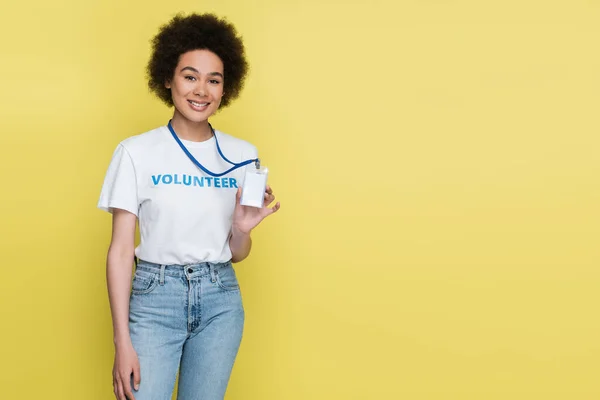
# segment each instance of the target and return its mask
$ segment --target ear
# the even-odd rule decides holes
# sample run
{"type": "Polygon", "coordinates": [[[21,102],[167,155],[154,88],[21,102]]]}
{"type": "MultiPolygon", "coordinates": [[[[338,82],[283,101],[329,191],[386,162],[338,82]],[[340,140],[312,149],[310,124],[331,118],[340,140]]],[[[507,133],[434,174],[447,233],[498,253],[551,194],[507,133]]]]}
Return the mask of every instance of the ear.
{"type": "Polygon", "coordinates": [[[165,85],[165,88],[170,89],[171,89],[171,83],[169,79],[168,81],[166,81],[164,85],[165,85]]]}

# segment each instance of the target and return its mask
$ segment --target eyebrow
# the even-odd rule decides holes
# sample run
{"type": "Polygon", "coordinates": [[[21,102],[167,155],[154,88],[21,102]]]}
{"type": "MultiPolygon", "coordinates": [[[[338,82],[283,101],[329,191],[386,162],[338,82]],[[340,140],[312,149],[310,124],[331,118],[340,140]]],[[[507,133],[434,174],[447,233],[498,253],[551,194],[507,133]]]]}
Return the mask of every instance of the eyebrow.
{"type": "MultiPolygon", "coordinates": [[[[198,74],[200,74],[200,72],[196,69],[190,66],[185,66],[187,67],[182,68],[180,72],[182,72],[185,70],[190,70],[198,74]]],[[[223,74],[222,74],[219,72],[211,72],[207,74],[210,76],[218,76],[222,78],[223,78],[223,74]]]]}

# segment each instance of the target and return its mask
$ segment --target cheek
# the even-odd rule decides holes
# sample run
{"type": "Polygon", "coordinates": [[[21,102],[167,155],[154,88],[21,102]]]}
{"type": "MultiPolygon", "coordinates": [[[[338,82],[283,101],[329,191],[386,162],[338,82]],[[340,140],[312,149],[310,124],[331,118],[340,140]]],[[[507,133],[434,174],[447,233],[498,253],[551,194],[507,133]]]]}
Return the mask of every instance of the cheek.
{"type": "Polygon", "coordinates": [[[221,93],[217,96],[215,96],[216,101],[215,101],[217,109],[219,106],[220,108],[220,106],[222,102],[222,93],[221,93]]]}
{"type": "Polygon", "coordinates": [[[177,94],[180,95],[184,95],[188,93],[194,85],[186,81],[178,81],[173,87],[172,91],[177,94]]]}
{"type": "Polygon", "coordinates": [[[221,98],[223,94],[223,87],[221,86],[219,87],[215,87],[213,91],[212,92],[213,97],[217,98],[221,98]]]}

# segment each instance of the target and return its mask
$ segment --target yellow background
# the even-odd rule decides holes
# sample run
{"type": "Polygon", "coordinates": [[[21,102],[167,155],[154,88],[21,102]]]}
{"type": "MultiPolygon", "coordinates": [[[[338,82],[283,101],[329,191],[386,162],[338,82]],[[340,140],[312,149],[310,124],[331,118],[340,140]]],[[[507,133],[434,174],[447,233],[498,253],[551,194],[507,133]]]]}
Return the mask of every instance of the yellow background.
{"type": "Polygon", "coordinates": [[[247,313],[245,334],[226,398],[230,400],[361,399],[544,399],[600,399],[599,240],[600,107],[600,5],[599,1],[331,0],[275,1],[35,1],[4,2],[0,18],[0,180],[1,184],[0,399],[111,399],[112,333],[105,284],[104,260],[110,236],[110,216],[94,208],[114,146],[123,139],[166,123],[172,112],[146,91],[145,71],[151,36],[177,11],[213,11],[233,21],[244,36],[252,71],[241,98],[212,121],[217,128],[255,143],[271,172],[270,179],[283,209],[255,231],[253,255],[237,267],[247,313]]]}

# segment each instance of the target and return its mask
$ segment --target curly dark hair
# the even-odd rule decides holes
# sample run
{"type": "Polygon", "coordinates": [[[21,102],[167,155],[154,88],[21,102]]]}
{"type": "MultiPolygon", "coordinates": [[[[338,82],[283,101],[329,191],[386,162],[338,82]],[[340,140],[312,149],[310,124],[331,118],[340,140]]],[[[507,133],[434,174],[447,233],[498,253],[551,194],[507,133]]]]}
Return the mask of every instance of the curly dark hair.
{"type": "Polygon", "coordinates": [[[245,55],[244,45],[234,26],[225,20],[219,18],[213,14],[191,14],[187,16],[178,13],[171,21],[161,27],[158,33],[152,40],[152,55],[147,65],[148,85],[150,89],[169,106],[174,106],[170,90],[164,84],[172,79],[180,56],[188,51],[199,50],[208,50],[216,54],[223,61],[224,71],[224,92],[221,102],[221,108],[228,106],[231,102],[238,97],[243,87],[249,68],[245,55]]]}

